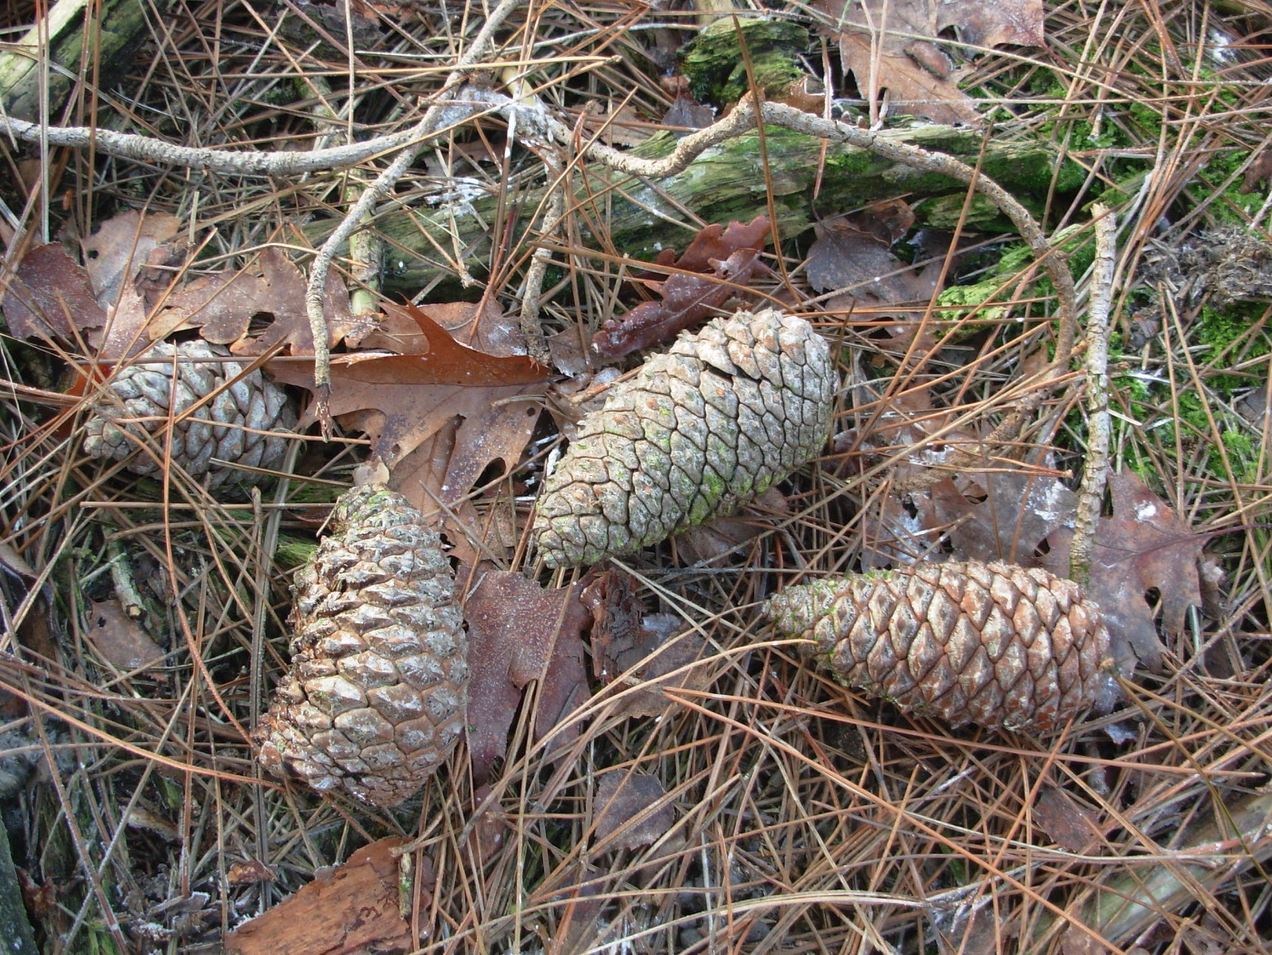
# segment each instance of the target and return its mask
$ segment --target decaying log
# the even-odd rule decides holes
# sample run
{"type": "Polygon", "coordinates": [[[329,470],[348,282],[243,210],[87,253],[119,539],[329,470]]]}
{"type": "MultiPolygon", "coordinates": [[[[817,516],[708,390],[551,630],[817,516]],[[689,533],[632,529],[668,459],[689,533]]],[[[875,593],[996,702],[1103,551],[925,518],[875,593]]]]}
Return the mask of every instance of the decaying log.
{"type": "MultiPolygon", "coordinates": [[[[754,130],[707,150],[682,172],[659,182],[648,182],[591,162],[577,166],[568,211],[581,226],[580,238],[589,248],[650,260],[664,247],[685,247],[703,223],[745,221],[768,211],[767,191],[771,188],[777,224],[783,239],[798,236],[817,220],[888,198],[903,197],[914,204],[919,224],[951,227],[963,207],[965,187],[944,176],[912,169],[853,146],[827,145],[818,137],[771,126],[765,129],[762,150],[759,132],[754,130]],[[604,234],[593,234],[590,223],[605,223],[604,234]]],[[[450,258],[458,255],[471,275],[482,272],[491,255],[490,225],[500,198],[492,194],[471,202],[434,209],[404,209],[400,203],[382,209],[371,225],[386,237],[385,287],[415,289],[456,274],[450,258]]],[[[982,131],[916,123],[883,134],[933,151],[952,155],[980,168],[1028,207],[1039,210],[1050,190],[1071,190],[1081,183],[1081,170],[1070,162],[1058,167],[1054,150],[1043,142],[985,140],[982,131]]],[[[968,224],[984,231],[1003,231],[1011,227],[990,204],[977,196],[971,204],[968,224]]],[[[658,158],[674,148],[675,137],[662,132],[634,149],[641,157],[658,158]]],[[[505,205],[533,211],[540,205],[541,189],[505,196],[505,205]]],[[[311,240],[319,241],[335,224],[321,221],[307,228],[311,240]]],[[[534,216],[527,214],[515,225],[519,233],[534,216]]]]}
{"type": "Polygon", "coordinates": [[[107,81],[102,74],[128,65],[127,53],[147,36],[148,15],[163,12],[168,0],[58,0],[47,13],[42,24],[33,25],[23,37],[0,54],[0,105],[7,116],[34,122],[39,119],[40,77],[43,60],[48,61],[48,93],[50,117],[55,120],[61,107],[81,77],[93,80],[101,88],[107,81]],[[47,39],[47,47],[42,46],[42,39],[47,39]]]}

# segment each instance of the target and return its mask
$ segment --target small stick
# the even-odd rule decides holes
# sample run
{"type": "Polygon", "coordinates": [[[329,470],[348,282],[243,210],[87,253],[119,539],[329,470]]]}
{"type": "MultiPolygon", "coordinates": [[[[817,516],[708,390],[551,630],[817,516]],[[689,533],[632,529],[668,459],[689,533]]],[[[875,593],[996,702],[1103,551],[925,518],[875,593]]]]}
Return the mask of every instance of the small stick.
{"type": "Polygon", "coordinates": [[[1110,428],[1108,405],[1108,321],[1112,300],[1116,252],[1116,218],[1107,207],[1097,203],[1093,208],[1096,248],[1091,284],[1086,357],[1087,452],[1078,496],[1069,564],[1070,577],[1084,587],[1089,583],[1095,531],[1101,509],[1107,477],[1110,428]]]}
{"type": "Polygon", "coordinates": [[[118,539],[109,541],[106,548],[111,577],[116,597],[126,615],[132,619],[138,619],[145,613],[145,605],[135,583],[128,557],[122,542],[118,539]]]}

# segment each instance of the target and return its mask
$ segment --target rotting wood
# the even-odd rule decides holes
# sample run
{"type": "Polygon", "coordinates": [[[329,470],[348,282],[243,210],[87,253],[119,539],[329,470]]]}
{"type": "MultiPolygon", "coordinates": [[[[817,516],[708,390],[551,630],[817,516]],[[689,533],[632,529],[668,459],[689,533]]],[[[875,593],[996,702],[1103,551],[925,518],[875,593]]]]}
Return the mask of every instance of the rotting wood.
{"type": "MultiPolygon", "coordinates": [[[[591,162],[578,164],[567,212],[580,222],[581,238],[590,248],[650,260],[664,247],[688,244],[703,223],[746,221],[767,210],[766,191],[771,183],[778,228],[784,239],[800,235],[821,218],[897,195],[915,203],[918,223],[944,227],[948,206],[939,199],[957,194],[960,207],[965,186],[945,176],[903,165],[859,147],[830,144],[818,137],[770,125],[764,130],[768,169],[761,164],[758,133],[754,129],[706,150],[681,172],[655,183],[591,162]],[[812,194],[825,145],[820,193],[812,194]],[[594,234],[587,223],[606,222],[605,235],[594,234]]],[[[457,274],[447,256],[457,250],[466,268],[474,271],[491,256],[490,224],[499,198],[491,194],[468,205],[431,210],[404,210],[400,202],[383,208],[372,223],[385,237],[384,283],[389,288],[416,289],[457,274]]],[[[980,169],[1028,206],[1040,208],[1053,185],[1062,192],[1078,186],[1082,170],[1068,163],[1055,172],[1055,151],[1042,142],[993,140],[986,144],[978,131],[920,123],[888,131],[881,136],[975,163],[985,147],[980,169]]],[[[1013,228],[989,202],[973,201],[971,224],[988,231],[1009,231],[1013,228]]],[[[677,141],[669,134],[658,134],[632,152],[653,159],[669,153],[677,141]]],[[[521,208],[536,208],[543,197],[538,187],[515,198],[521,208]]],[[[333,226],[324,220],[306,227],[311,240],[320,240],[333,226]]]]}
{"type": "MultiPolygon", "coordinates": [[[[85,71],[118,69],[128,64],[127,53],[147,36],[148,14],[160,12],[168,5],[166,0],[58,0],[45,16],[44,22],[33,25],[24,36],[0,55],[0,106],[6,116],[37,122],[40,111],[40,75],[44,61],[48,62],[49,114],[55,116],[85,71]]],[[[99,86],[106,85],[103,77],[96,77],[99,86]]]]}

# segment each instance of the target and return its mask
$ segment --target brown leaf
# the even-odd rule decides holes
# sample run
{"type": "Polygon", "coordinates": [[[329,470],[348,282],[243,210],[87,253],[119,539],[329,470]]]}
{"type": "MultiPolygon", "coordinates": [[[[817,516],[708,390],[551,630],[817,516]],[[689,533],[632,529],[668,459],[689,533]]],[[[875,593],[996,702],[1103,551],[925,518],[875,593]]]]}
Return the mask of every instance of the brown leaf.
{"type": "Polygon", "coordinates": [[[125,672],[146,669],[161,663],[166,653],[148,636],[138,621],[128,616],[116,598],[112,598],[105,601],[91,603],[88,616],[89,627],[86,635],[102,660],[119,670],[125,672]]]}
{"type": "Polygon", "coordinates": [[[69,343],[89,340],[91,332],[104,328],[107,312],[96,300],[87,271],[73,260],[64,247],[57,243],[33,246],[21,260],[0,304],[10,333],[21,340],[58,340],[69,343]]]}
{"type": "Polygon", "coordinates": [[[1101,830],[1095,815],[1091,810],[1080,806],[1065,792],[1053,786],[1046,786],[1035,802],[1032,813],[1035,825],[1044,832],[1058,845],[1074,853],[1086,853],[1101,835],[1101,830]]]}
{"type": "MultiPolygon", "coordinates": [[[[496,357],[525,356],[527,349],[517,316],[502,311],[494,301],[487,299],[480,303],[458,302],[428,304],[417,307],[429,320],[449,333],[458,343],[496,357]]],[[[401,308],[389,308],[378,326],[356,342],[360,349],[381,349],[398,354],[426,354],[430,349],[428,336],[409,310],[401,308]]]]}
{"type": "MultiPolygon", "coordinates": [[[[1118,664],[1128,674],[1136,661],[1151,671],[1160,672],[1163,655],[1149,593],[1156,590],[1162,612],[1162,626],[1170,635],[1182,632],[1188,608],[1202,604],[1197,564],[1206,543],[1135,475],[1124,471],[1110,476],[1109,488],[1113,503],[1112,517],[1100,517],[1094,537],[1089,592],[1105,614],[1114,643],[1118,664]]],[[[1066,575],[1072,532],[1062,527],[1047,539],[1051,549],[1042,563],[1054,572],[1066,575]]]]}
{"type": "MultiPolygon", "coordinates": [[[[369,433],[375,453],[391,471],[391,485],[427,514],[439,510],[440,503],[453,504],[465,498],[477,477],[495,460],[514,467],[537,421],[539,402],[522,399],[541,394],[550,370],[523,356],[500,357],[462,345],[430,317],[426,308],[389,306],[390,316],[400,313],[414,323],[419,335],[401,338],[401,346],[419,350],[409,354],[359,353],[333,356],[330,407],[333,416],[350,415],[349,422],[369,433]],[[441,434],[447,439],[441,443],[427,444],[441,434]]],[[[270,361],[267,368],[279,380],[313,390],[313,359],[289,358],[270,361]]],[[[301,428],[317,420],[314,405],[302,416],[301,428]]]]}
{"type": "Polygon", "coordinates": [[[671,829],[676,821],[675,809],[671,801],[665,801],[666,792],[659,778],[649,774],[617,769],[601,773],[596,780],[595,809],[595,831],[598,850],[606,852],[634,849],[654,843],[671,829]]]}
{"type": "Polygon", "coordinates": [[[642,616],[628,577],[609,569],[586,583],[580,598],[593,615],[592,649],[594,676],[608,684],[622,679],[621,690],[630,687],[612,711],[615,715],[633,717],[662,715],[668,705],[667,689],[682,688],[700,689],[709,683],[712,674],[700,664],[709,647],[697,630],[686,628],[678,616],[663,613],[642,616]]]}
{"type": "Polygon", "coordinates": [[[887,88],[893,113],[912,114],[938,122],[978,124],[980,119],[971,99],[957,88],[954,64],[944,51],[941,32],[952,28],[966,45],[988,47],[1002,44],[1041,45],[1044,41],[1042,0],[1004,0],[991,4],[966,0],[817,0],[813,7],[826,16],[827,31],[838,38],[844,70],[853,72],[862,94],[876,112],[882,91],[887,88]]]}
{"type": "Polygon", "coordinates": [[[676,268],[686,271],[706,272],[711,271],[715,260],[723,260],[739,250],[748,249],[762,251],[771,236],[771,224],[767,216],[762,214],[746,223],[732,221],[726,226],[711,224],[701,229],[675,263],[676,268]]]}
{"type": "Polygon", "coordinates": [[[226,883],[231,886],[242,886],[274,881],[276,877],[276,870],[257,859],[253,858],[232,863],[226,871],[226,883]]]}
{"type": "MultiPolygon", "coordinates": [[[[298,268],[276,247],[266,248],[252,264],[239,270],[197,276],[160,297],[158,311],[151,317],[147,334],[152,341],[165,339],[178,330],[195,329],[209,343],[229,345],[238,354],[256,355],[281,345],[293,355],[313,355],[313,344],[304,302],[306,283],[298,268]],[[269,322],[258,334],[249,338],[252,321],[269,322]]],[[[338,275],[328,277],[324,300],[331,346],[361,327],[361,322],[352,317],[347,294],[338,275]]]]}
{"type": "MultiPolygon", "coordinates": [[[[1183,630],[1187,610],[1202,603],[1198,564],[1205,542],[1131,472],[1110,475],[1109,488],[1113,503],[1113,515],[1100,517],[1094,532],[1091,577],[1086,591],[1102,610],[1113,639],[1113,651],[1122,673],[1130,673],[1137,661],[1150,670],[1161,670],[1162,651],[1152,605],[1159,600],[1164,630],[1175,635],[1183,630]]],[[[934,517],[930,524],[947,526],[958,559],[1002,559],[1040,566],[1067,578],[1077,496],[1055,478],[1038,475],[996,473],[984,477],[985,497],[981,502],[970,501],[950,480],[931,487],[926,500],[934,517]]]]}
{"type": "Polygon", "coordinates": [[[716,518],[703,524],[690,527],[675,536],[674,543],[678,559],[687,564],[711,563],[731,558],[739,554],[740,549],[772,526],[771,516],[789,516],[790,512],[786,496],[775,487],[770,487],[757,498],[748,503],[741,514],[716,518]]]}
{"type": "Polygon", "coordinates": [[[903,304],[917,306],[920,314],[936,291],[942,263],[934,260],[918,269],[895,256],[889,249],[898,230],[903,236],[914,218],[907,206],[902,210],[891,204],[880,206],[877,215],[870,208],[856,215],[819,223],[815,228],[816,238],[809,248],[807,262],[808,283],[818,292],[838,291],[847,295],[850,306],[870,308],[872,319],[884,314],[900,315],[906,312],[891,311],[891,307],[903,304]]]}
{"type": "Polygon", "coordinates": [[[947,479],[933,486],[930,494],[937,520],[951,526],[949,537],[959,559],[987,561],[1002,560],[1018,563],[1029,562],[1044,539],[1062,526],[1071,526],[1078,496],[1054,476],[1016,472],[996,472],[976,477],[983,487],[983,501],[970,501],[951,479],[947,479]]]}
{"type": "MultiPolygon", "coordinates": [[[[679,269],[656,287],[660,298],[637,306],[621,317],[606,322],[593,338],[592,346],[602,356],[616,358],[669,341],[682,331],[692,327],[714,314],[748,279],[771,232],[767,216],[760,215],[748,223],[731,222],[727,228],[714,224],[703,228],[673,267],[679,269]]],[[[661,264],[669,264],[670,255],[659,256],[661,264]]]]}
{"type": "Polygon", "coordinates": [[[716,110],[711,106],[700,104],[689,95],[681,94],[676,97],[672,105],[664,115],[661,124],[664,127],[687,129],[701,129],[714,122],[716,110]]]}
{"type": "Polygon", "coordinates": [[[170,242],[178,233],[181,223],[177,217],[166,213],[143,214],[134,210],[127,210],[101,223],[93,234],[80,242],[87,271],[98,302],[105,308],[110,308],[130,286],[155,249],[170,242]]]}
{"type": "MultiPolygon", "coordinates": [[[[539,741],[589,696],[582,638],[591,616],[579,600],[580,584],[548,590],[518,573],[478,567],[473,573],[477,583],[468,592],[463,609],[469,632],[469,666],[468,741],[475,781],[479,785],[487,781],[495,761],[506,753],[508,731],[521,705],[522,690],[533,681],[538,681],[537,707],[531,721],[531,742],[539,741]]],[[[580,732],[577,723],[555,735],[548,752],[568,743],[580,732]]],[[[461,582],[469,575],[460,572],[461,582]]]]}
{"type": "MultiPolygon", "coordinates": [[[[399,864],[393,850],[405,842],[399,837],[387,837],[355,851],[345,863],[317,875],[314,880],[287,899],[225,936],[225,951],[230,955],[353,955],[366,952],[397,953],[416,949],[409,920],[402,915],[399,897],[399,864]]],[[[426,871],[416,871],[417,892],[424,891],[426,899],[433,878],[425,866],[426,871]]]]}
{"type": "Polygon", "coordinates": [[[1246,193],[1253,192],[1259,183],[1272,179],[1272,148],[1265,146],[1252,158],[1244,174],[1241,192],[1246,193]]]}

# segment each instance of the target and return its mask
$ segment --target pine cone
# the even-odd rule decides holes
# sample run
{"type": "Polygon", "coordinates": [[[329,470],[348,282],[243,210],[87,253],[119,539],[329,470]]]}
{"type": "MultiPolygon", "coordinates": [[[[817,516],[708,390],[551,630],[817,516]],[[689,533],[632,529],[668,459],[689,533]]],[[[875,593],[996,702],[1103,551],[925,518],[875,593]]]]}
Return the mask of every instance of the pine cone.
{"type": "Polygon", "coordinates": [[[1099,610],[1073,581],[1058,578],[1046,571],[1001,563],[949,562],[825,580],[789,588],[769,599],[765,611],[781,634],[810,638],[809,652],[842,683],[890,700],[905,712],[941,717],[955,727],[971,723],[994,729],[1046,732],[1095,704],[1111,701],[1114,684],[1108,672],[1110,639],[1099,610]]]}
{"type": "Polygon", "coordinates": [[[732,511],[816,455],[828,437],[837,379],[829,346],[805,320],[770,310],[713,320],[697,334],[682,334],[667,353],[651,357],[631,380],[615,385],[602,410],[582,419],[577,436],[544,484],[532,529],[548,566],[584,565],[660,542],[677,531],[732,511]]]}
{"type": "Polygon", "coordinates": [[[393,806],[414,794],[456,745],[464,725],[467,685],[467,639],[454,597],[454,579],[439,537],[400,493],[365,485],[350,490],[336,503],[331,533],[322,540],[312,560],[297,572],[293,588],[291,663],[257,732],[260,764],[276,775],[290,772],[321,792],[343,787],[354,796],[378,806],[393,806]]]}
{"type": "Polygon", "coordinates": [[[130,457],[127,469],[144,476],[161,474],[162,466],[145,453],[133,454],[139,443],[148,443],[162,451],[163,431],[170,421],[210,394],[216,396],[173,426],[171,454],[173,462],[181,466],[189,476],[212,488],[230,480],[250,482],[256,477],[252,472],[214,462],[213,458],[236,465],[271,469],[281,465],[287,447],[285,438],[265,432],[290,431],[296,422],[285,393],[257,370],[227,385],[244,371],[241,363],[221,360],[229,351],[197,340],[174,345],[161,342],[117,372],[104,394],[93,403],[86,425],[85,451],[91,456],[116,460],[130,457]],[[174,356],[177,381],[173,386],[174,356]]]}

